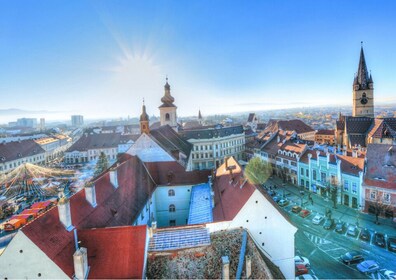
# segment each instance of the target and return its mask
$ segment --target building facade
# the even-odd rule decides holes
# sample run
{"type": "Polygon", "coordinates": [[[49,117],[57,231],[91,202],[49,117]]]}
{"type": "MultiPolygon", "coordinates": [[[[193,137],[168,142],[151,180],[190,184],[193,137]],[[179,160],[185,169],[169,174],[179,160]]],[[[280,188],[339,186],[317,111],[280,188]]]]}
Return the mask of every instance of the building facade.
{"type": "Polygon", "coordinates": [[[74,127],[79,127],[84,125],[83,116],[81,115],[72,115],[71,118],[71,125],[74,127]]]}
{"type": "Polygon", "coordinates": [[[193,144],[193,148],[191,152],[192,167],[194,170],[211,169],[218,167],[224,162],[224,158],[227,157],[232,156],[238,160],[241,160],[245,147],[245,134],[242,125],[238,126],[226,127],[219,126],[210,126],[192,129],[180,130],[179,133],[182,137],[192,144],[193,144]]]}

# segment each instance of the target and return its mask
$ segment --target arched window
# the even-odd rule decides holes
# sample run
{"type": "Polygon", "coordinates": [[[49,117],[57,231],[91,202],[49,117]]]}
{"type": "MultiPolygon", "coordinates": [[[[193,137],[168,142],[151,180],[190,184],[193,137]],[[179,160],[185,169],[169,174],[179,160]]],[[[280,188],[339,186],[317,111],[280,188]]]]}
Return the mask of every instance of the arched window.
{"type": "Polygon", "coordinates": [[[168,192],[168,196],[175,196],[175,191],[173,189],[169,189],[168,192]]]}
{"type": "Polygon", "coordinates": [[[170,120],[170,116],[169,113],[166,113],[165,116],[165,120],[168,121],[170,120]]]}
{"type": "Polygon", "coordinates": [[[366,94],[365,91],[362,95],[362,98],[366,98],[366,94]]]}
{"type": "Polygon", "coordinates": [[[176,205],[173,204],[169,205],[169,212],[175,212],[176,208],[175,210],[175,206],[176,205]]]}

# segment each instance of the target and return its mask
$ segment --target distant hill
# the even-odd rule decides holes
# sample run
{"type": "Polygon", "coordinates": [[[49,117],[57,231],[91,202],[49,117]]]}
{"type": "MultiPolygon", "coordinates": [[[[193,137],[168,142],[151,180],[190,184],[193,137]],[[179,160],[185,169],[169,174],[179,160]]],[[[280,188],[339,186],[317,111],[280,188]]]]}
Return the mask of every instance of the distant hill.
{"type": "Polygon", "coordinates": [[[49,111],[44,110],[40,110],[36,111],[32,110],[26,110],[14,108],[11,108],[7,109],[0,109],[0,115],[14,115],[31,114],[37,114],[50,113],[54,113],[49,111]]]}

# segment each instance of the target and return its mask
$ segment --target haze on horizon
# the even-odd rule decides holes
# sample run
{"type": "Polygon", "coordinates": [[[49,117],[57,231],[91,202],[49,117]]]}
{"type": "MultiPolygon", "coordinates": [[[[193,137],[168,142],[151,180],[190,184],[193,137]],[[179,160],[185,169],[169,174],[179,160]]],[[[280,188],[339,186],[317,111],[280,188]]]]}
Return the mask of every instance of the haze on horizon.
{"type": "Polygon", "coordinates": [[[43,1],[17,1],[0,2],[0,95],[2,99],[1,109],[11,108],[65,112],[65,116],[81,114],[88,118],[139,116],[144,97],[149,115],[157,115],[167,74],[179,116],[194,116],[200,108],[204,115],[298,107],[329,105],[351,105],[353,75],[357,70],[361,41],[363,41],[367,64],[372,71],[376,104],[396,103],[393,87],[394,66],[396,62],[394,51],[396,33],[394,12],[396,5],[393,1],[374,2],[358,1],[214,1],[183,2],[179,1],[43,1]]]}

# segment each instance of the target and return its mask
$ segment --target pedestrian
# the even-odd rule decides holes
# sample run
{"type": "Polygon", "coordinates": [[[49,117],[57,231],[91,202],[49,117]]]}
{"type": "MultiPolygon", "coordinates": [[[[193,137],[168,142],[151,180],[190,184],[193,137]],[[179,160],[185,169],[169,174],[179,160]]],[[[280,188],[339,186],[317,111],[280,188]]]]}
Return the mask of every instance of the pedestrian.
{"type": "Polygon", "coordinates": [[[312,197],[309,198],[310,200],[312,206],[314,204],[313,199],[312,197]]]}

